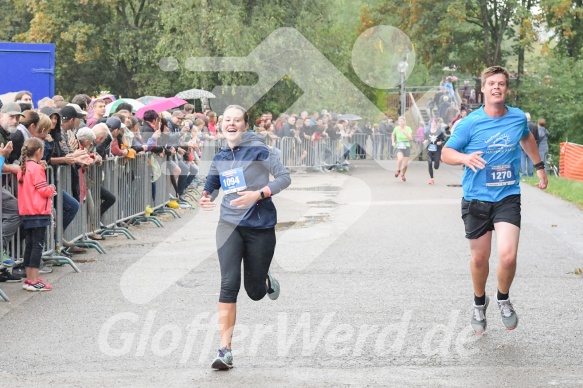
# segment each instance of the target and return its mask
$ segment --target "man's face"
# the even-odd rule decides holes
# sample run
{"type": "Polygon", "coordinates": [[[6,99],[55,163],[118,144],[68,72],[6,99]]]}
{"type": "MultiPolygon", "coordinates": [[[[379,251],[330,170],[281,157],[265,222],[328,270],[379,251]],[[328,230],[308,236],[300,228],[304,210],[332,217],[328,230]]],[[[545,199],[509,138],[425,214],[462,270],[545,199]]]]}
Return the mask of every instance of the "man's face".
{"type": "Polygon", "coordinates": [[[502,73],[498,73],[486,78],[485,82],[482,86],[481,90],[484,94],[484,98],[486,105],[499,104],[504,104],[506,96],[508,92],[508,86],[506,81],[506,77],[502,73]]]}
{"type": "Polygon", "coordinates": [[[32,97],[29,95],[28,94],[24,94],[21,98],[20,101],[27,103],[32,104],[32,97]]]}
{"type": "Polygon", "coordinates": [[[308,117],[308,112],[306,111],[302,111],[304,112],[301,112],[300,118],[303,120],[308,117]]]}
{"type": "Polygon", "coordinates": [[[290,116],[288,119],[288,123],[291,125],[294,125],[296,121],[296,118],[294,116],[290,116]]]}
{"type": "Polygon", "coordinates": [[[78,119],[72,118],[69,119],[61,121],[62,127],[62,129],[66,130],[70,130],[74,129],[74,122],[78,119]]]}
{"type": "Polygon", "coordinates": [[[177,125],[181,125],[184,119],[184,116],[173,116],[171,119],[173,123],[177,125]]]}
{"type": "Polygon", "coordinates": [[[9,115],[5,113],[0,113],[0,126],[9,131],[16,128],[20,120],[21,115],[9,115]]]}
{"type": "Polygon", "coordinates": [[[318,116],[319,116],[317,112],[315,112],[312,114],[312,118],[315,120],[317,120],[318,116]]]}
{"type": "Polygon", "coordinates": [[[96,135],[95,143],[98,144],[99,144],[103,143],[103,142],[107,136],[108,135],[104,132],[97,134],[96,135]]]}
{"type": "Polygon", "coordinates": [[[105,103],[101,102],[99,102],[94,104],[94,111],[97,116],[103,117],[105,114],[105,103]]]}
{"type": "Polygon", "coordinates": [[[307,117],[304,121],[304,126],[309,127],[310,125],[310,119],[308,118],[307,117]]]}
{"type": "Polygon", "coordinates": [[[106,105],[112,102],[111,98],[107,97],[103,99],[103,100],[105,104],[106,105]]]}

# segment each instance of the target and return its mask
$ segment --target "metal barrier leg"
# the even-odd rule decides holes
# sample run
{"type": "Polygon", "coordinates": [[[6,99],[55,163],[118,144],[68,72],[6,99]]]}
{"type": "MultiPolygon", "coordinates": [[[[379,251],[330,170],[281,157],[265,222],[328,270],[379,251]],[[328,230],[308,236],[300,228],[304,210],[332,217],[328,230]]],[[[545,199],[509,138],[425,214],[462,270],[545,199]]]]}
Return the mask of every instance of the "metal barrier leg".
{"type": "Polygon", "coordinates": [[[163,223],[156,217],[137,216],[132,222],[132,225],[138,225],[142,222],[151,222],[155,224],[156,226],[160,227],[164,227],[163,223]]]}
{"type": "Polygon", "coordinates": [[[75,272],[80,273],[81,271],[72,260],[68,257],[61,255],[56,254],[53,252],[50,254],[52,255],[47,257],[43,256],[43,261],[46,263],[56,265],[62,265],[66,264],[71,266],[75,272]]]}
{"type": "Polygon", "coordinates": [[[126,228],[120,227],[115,227],[113,228],[107,228],[102,230],[99,234],[102,236],[110,236],[118,234],[122,234],[126,236],[129,240],[130,239],[136,240],[135,236],[126,228]]]}
{"type": "Polygon", "coordinates": [[[173,210],[174,209],[165,208],[162,208],[154,210],[153,214],[166,214],[166,213],[170,214],[175,218],[180,218],[182,217],[173,210]]]}
{"type": "Polygon", "coordinates": [[[84,239],[85,240],[81,240],[75,241],[75,246],[87,248],[93,248],[97,250],[100,254],[105,254],[106,252],[104,248],[102,248],[100,244],[96,241],[95,241],[84,239]]]}
{"type": "Polygon", "coordinates": [[[0,289],[0,299],[1,299],[7,302],[10,302],[10,300],[6,294],[1,290],[3,289],[0,289]]]}

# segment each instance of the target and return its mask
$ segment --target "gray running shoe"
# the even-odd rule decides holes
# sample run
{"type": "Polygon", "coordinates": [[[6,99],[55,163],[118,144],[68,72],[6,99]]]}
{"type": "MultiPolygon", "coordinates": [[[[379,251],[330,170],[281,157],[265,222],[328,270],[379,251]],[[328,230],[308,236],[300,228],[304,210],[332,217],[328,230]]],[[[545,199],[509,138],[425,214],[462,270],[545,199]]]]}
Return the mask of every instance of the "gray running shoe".
{"type": "Polygon", "coordinates": [[[214,370],[227,370],[233,368],[233,357],[230,349],[224,347],[219,349],[218,354],[211,366],[214,370]]]}
{"type": "Polygon", "coordinates": [[[487,327],[486,311],[489,303],[489,298],[490,297],[486,296],[484,305],[478,305],[480,306],[474,304],[471,319],[471,325],[476,334],[483,334],[487,327]]]}
{"type": "Polygon", "coordinates": [[[270,290],[268,290],[268,296],[271,300],[275,300],[279,297],[280,291],[280,285],[277,279],[276,279],[268,272],[267,276],[269,277],[270,290]]]}
{"type": "Polygon", "coordinates": [[[510,300],[497,300],[498,306],[500,310],[502,321],[504,325],[508,330],[512,330],[516,328],[518,324],[518,317],[516,313],[510,300]]]}

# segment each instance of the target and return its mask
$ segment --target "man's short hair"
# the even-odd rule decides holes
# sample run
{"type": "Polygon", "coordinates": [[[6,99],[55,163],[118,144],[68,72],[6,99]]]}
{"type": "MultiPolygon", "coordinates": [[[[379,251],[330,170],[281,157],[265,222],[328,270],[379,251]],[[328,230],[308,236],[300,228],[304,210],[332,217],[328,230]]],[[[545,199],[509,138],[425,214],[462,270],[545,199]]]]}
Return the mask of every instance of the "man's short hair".
{"type": "Polygon", "coordinates": [[[159,117],[157,112],[153,110],[147,110],[144,114],[144,116],[143,117],[146,122],[153,122],[159,117]]]}
{"type": "Polygon", "coordinates": [[[91,141],[95,140],[96,136],[93,129],[92,129],[88,127],[83,127],[78,129],[76,135],[77,139],[81,142],[82,141],[90,140],[91,141]]]}
{"type": "Polygon", "coordinates": [[[116,108],[115,112],[118,112],[122,110],[128,110],[126,111],[131,112],[135,111],[135,110],[132,105],[126,102],[121,102],[116,108]]]}
{"type": "Polygon", "coordinates": [[[493,66],[484,70],[481,75],[481,79],[482,85],[484,85],[486,81],[487,78],[496,74],[502,74],[505,76],[507,85],[508,85],[510,76],[508,72],[504,67],[500,66],[493,66]]]}
{"type": "Polygon", "coordinates": [[[185,114],[186,113],[181,110],[174,110],[176,111],[172,112],[172,117],[184,118],[185,114]]]}
{"type": "Polygon", "coordinates": [[[94,126],[92,129],[96,138],[102,136],[107,136],[108,134],[108,128],[106,124],[104,123],[99,123],[95,125],[94,126]]]}
{"type": "Polygon", "coordinates": [[[88,102],[88,96],[84,94],[78,94],[72,98],[71,103],[76,104],[83,110],[86,110],[88,105],[91,100],[90,97],[88,102]]]}
{"type": "Polygon", "coordinates": [[[183,108],[184,108],[184,111],[192,113],[193,112],[194,112],[195,107],[193,106],[195,105],[189,104],[185,104],[183,108]]]}

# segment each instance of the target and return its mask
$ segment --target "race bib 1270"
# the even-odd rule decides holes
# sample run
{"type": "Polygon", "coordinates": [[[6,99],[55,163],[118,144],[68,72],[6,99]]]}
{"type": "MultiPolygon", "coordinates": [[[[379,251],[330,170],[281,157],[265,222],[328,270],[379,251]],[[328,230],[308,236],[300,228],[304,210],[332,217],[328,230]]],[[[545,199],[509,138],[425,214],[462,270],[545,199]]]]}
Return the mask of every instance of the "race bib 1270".
{"type": "Polygon", "coordinates": [[[511,165],[500,165],[496,166],[486,166],[486,186],[493,187],[497,187],[502,186],[511,185],[515,184],[516,180],[516,176],[511,165]]]}
{"type": "Polygon", "coordinates": [[[220,173],[221,186],[225,194],[237,192],[244,190],[247,188],[244,175],[243,173],[243,169],[239,167],[235,169],[225,171],[220,173]]]}

